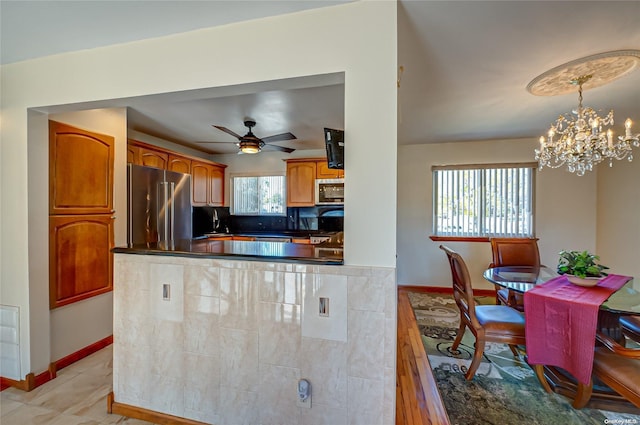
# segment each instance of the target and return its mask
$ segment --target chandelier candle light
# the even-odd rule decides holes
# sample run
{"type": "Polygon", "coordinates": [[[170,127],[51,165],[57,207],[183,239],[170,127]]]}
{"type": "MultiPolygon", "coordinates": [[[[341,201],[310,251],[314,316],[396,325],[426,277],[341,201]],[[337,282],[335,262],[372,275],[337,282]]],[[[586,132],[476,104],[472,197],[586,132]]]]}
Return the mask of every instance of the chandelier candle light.
{"type": "MultiPolygon", "coordinates": [[[[544,167],[557,168],[566,165],[568,171],[581,176],[587,171],[592,171],[594,166],[608,158],[609,166],[613,166],[613,159],[621,160],[626,158],[630,163],[633,159],[632,147],[640,146],[640,134],[631,134],[632,121],[628,118],[625,122],[625,134],[614,138],[613,130],[605,128],[614,124],[613,110],[601,118],[593,108],[583,106],[583,85],[595,77],[592,73],[586,73],[569,79],[571,86],[578,86],[579,100],[578,109],[571,114],[562,115],[551,125],[546,138],[541,135],[539,149],[535,149],[535,156],[541,171],[544,167]]],[[[622,51],[588,57],[554,69],[537,78],[529,84],[528,90],[534,94],[548,95],[563,94],[551,92],[551,83],[561,75],[566,76],[567,72],[583,71],[591,66],[602,72],[603,64],[611,68],[608,73],[604,71],[593,86],[601,85],[631,71],[638,62],[637,52],[622,51]],[[617,62],[612,62],[620,53],[625,61],[622,66],[617,62]]],[[[566,86],[561,89],[566,91],[566,86]]]]}

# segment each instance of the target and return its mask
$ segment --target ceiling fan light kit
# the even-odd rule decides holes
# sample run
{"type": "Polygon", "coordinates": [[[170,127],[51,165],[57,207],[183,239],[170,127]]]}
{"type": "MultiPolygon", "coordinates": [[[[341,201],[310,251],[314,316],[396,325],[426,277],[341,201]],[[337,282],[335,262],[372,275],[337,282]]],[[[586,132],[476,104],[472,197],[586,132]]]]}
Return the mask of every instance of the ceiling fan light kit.
{"type": "Polygon", "coordinates": [[[582,96],[583,88],[594,88],[610,82],[634,70],[640,62],[640,50],[622,50],[594,55],[573,61],[552,69],[537,77],[528,84],[527,90],[534,95],[549,96],[571,93],[578,85],[579,101],[578,108],[570,114],[562,115],[551,125],[546,137],[540,136],[540,148],[535,150],[535,158],[539,163],[540,171],[545,167],[556,168],[566,165],[568,171],[581,176],[587,171],[592,171],[594,166],[606,159],[613,165],[613,159],[621,160],[626,158],[630,163],[633,159],[632,147],[640,147],[640,134],[633,134],[631,130],[632,122],[628,117],[625,123],[625,133],[615,139],[611,128],[606,127],[614,124],[613,109],[605,117],[600,117],[594,109],[582,105],[582,96]]]}
{"type": "Polygon", "coordinates": [[[239,153],[254,154],[260,152],[262,147],[260,143],[251,141],[240,141],[239,145],[240,151],[239,153]]]}

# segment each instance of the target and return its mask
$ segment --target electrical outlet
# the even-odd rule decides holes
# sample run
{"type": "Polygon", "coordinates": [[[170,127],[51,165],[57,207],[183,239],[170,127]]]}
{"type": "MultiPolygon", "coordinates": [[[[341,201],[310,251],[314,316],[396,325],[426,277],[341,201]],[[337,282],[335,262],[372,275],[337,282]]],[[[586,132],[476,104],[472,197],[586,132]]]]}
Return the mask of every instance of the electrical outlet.
{"type": "Polygon", "coordinates": [[[320,297],[319,300],[319,316],[325,317],[329,317],[329,298],[327,297],[320,297]]]}
{"type": "Polygon", "coordinates": [[[311,385],[309,381],[305,379],[298,380],[297,397],[297,406],[305,408],[311,408],[311,385]]]}

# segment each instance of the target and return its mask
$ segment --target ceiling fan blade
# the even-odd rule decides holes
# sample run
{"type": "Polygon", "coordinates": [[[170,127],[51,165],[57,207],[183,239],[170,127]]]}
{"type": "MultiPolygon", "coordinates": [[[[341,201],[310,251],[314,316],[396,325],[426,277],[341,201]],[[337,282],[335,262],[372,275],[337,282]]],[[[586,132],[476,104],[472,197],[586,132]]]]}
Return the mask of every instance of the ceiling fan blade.
{"type": "Polygon", "coordinates": [[[268,148],[272,150],[277,150],[288,153],[295,151],[295,149],[283,147],[275,145],[265,145],[263,149],[268,148]]]}
{"type": "Polygon", "coordinates": [[[232,142],[226,141],[228,142],[212,141],[198,141],[194,143],[203,144],[215,144],[220,143],[227,144],[232,143],[236,145],[240,145],[239,144],[238,142],[232,142]]]}
{"type": "Polygon", "coordinates": [[[243,137],[239,135],[225,127],[221,126],[214,125],[212,126],[220,130],[229,134],[238,139],[240,139],[243,137]]]}
{"type": "Polygon", "coordinates": [[[289,132],[285,133],[284,133],[271,136],[260,139],[265,143],[271,143],[279,141],[291,140],[296,139],[296,136],[289,132]]]}

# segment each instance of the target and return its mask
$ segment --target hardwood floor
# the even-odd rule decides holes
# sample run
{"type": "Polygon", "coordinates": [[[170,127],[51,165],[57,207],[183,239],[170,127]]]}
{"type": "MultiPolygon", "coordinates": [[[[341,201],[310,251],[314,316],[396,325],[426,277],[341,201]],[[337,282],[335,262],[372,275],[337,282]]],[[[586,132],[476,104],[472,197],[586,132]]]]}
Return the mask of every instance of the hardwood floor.
{"type": "Polygon", "coordinates": [[[396,404],[396,425],[451,425],[437,387],[421,338],[413,310],[408,299],[407,288],[399,287],[398,292],[397,359],[396,404]]]}

